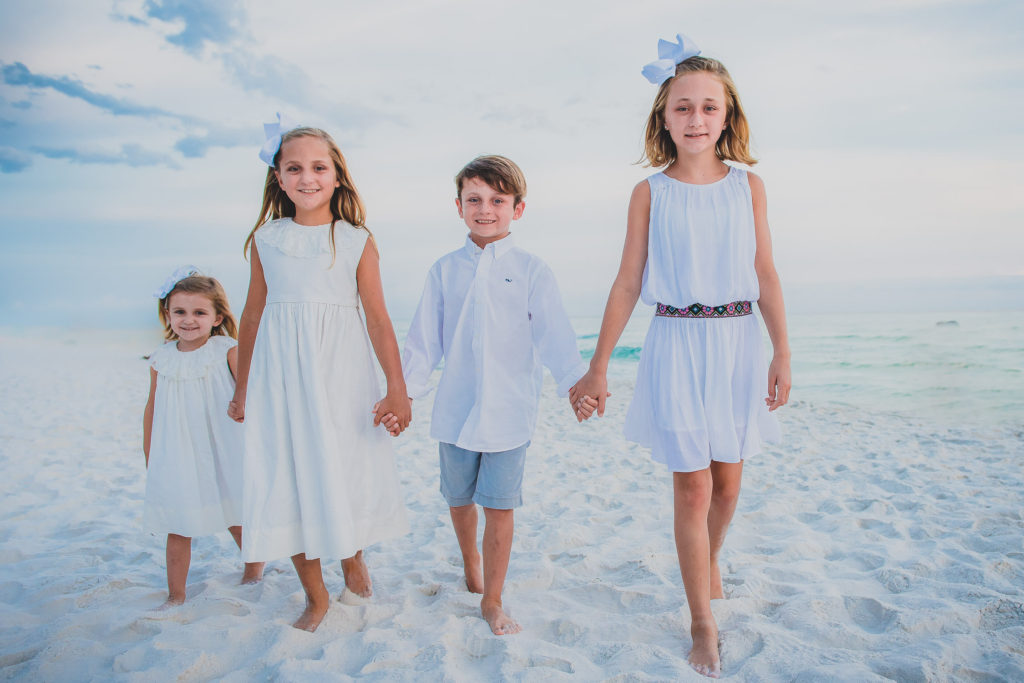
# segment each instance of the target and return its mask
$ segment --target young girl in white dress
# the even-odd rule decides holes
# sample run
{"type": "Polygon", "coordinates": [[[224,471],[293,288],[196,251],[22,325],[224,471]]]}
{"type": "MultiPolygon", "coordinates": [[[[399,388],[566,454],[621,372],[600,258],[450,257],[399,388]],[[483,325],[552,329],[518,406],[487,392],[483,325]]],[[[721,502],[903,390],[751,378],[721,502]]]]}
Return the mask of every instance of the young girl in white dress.
{"type": "Polygon", "coordinates": [[[591,369],[571,393],[581,418],[590,414],[587,397],[598,398],[597,412],[602,415],[607,394],[606,371],[610,355],[639,297],[657,310],[642,348],[634,396],[624,424],[626,437],[652,449],[652,457],[673,472],[676,548],[691,618],[692,648],[687,659],[697,672],[716,678],[720,671],[717,630],[709,600],[723,597],[718,558],[739,493],[743,460],[760,452],[762,442],[778,439],[778,426],[771,412],[787,402],[790,389],[790,357],[781,286],[773,261],[764,186],[759,177],[725,161],[751,164],[748,126],[734,83],[721,62],[702,57],[688,39],[677,35],[677,43],[659,41],[659,60],[643,68],[644,76],[660,86],[645,128],[645,156],[649,165],[666,167],[634,188],[629,206],[626,238],[619,272],[610,292],[591,369]],[[770,365],[765,367],[760,327],[750,308],[756,300],[775,352],[770,365]]]}
{"type": "MultiPolygon", "coordinates": [[[[167,534],[166,554],[168,597],[163,607],[182,604],[186,596],[186,583],[191,557],[191,538],[227,528],[241,548],[242,430],[224,413],[234,392],[234,376],[237,360],[235,336],[236,327],[223,287],[213,278],[202,276],[192,266],[177,270],[157,293],[160,318],[169,341],[149,356],[151,385],[144,416],[143,444],[147,467],[144,525],[148,531],[167,534]]],[[[257,583],[262,576],[263,563],[246,563],[242,583],[257,583]]]]}
{"type": "Polygon", "coordinates": [[[229,414],[245,424],[244,521],[243,558],[252,561],[291,557],[306,595],[306,609],[293,626],[315,631],[331,603],[321,570],[321,558],[341,558],[345,579],[344,602],[369,597],[373,590],[361,549],[408,531],[388,430],[397,435],[409,424],[411,413],[396,338],[385,306],[375,242],[364,225],[365,212],[339,148],[326,132],[313,128],[274,130],[260,157],[269,165],[261,214],[245,245],[251,261],[250,289],[240,322],[238,382],[229,414]],[[372,354],[374,350],[387,380],[387,394],[381,397],[372,354]],[[384,423],[371,412],[379,399],[379,415],[391,414],[384,423]]]}

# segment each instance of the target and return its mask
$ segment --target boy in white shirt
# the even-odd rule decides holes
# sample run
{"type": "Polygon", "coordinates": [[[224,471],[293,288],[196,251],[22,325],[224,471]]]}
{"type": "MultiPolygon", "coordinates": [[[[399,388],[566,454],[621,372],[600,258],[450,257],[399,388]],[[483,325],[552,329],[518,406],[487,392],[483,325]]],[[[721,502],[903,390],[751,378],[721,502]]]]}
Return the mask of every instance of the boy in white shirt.
{"type": "MultiPolygon", "coordinates": [[[[405,344],[403,367],[410,398],[417,399],[429,393],[428,379],[443,357],[445,364],[436,392],[430,434],[439,441],[442,492],[450,507],[451,517],[463,557],[467,587],[471,592],[482,593],[481,613],[495,635],[518,633],[522,628],[502,610],[501,594],[509,562],[514,526],[514,508],[522,504],[521,487],[526,451],[535,426],[544,364],[558,383],[558,395],[564,395],[587,371],[578,351],[575,334],[564,309],[553,273],[541,260],[516,246],[508,227],[523,215],[526,181],[518,165],[502,156],[481,156],[466,165],[456,177],[458,211],[470,232],[463,247],[440,258],[431,268],[405,344]],[[484,506],[485,520],[482,558],[477,546],[477,504],[484,506]]],[[[588,411],[576,409],[578,420],[588,415],[598,403],[586,397],[588,411]]]]}

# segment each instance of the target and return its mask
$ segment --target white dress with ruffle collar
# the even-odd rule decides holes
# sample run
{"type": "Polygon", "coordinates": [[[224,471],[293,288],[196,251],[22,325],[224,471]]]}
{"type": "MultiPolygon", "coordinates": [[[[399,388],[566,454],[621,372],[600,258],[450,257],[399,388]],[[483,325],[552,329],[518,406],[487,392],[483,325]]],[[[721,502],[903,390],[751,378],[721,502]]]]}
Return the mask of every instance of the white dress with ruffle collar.
{"type": "Polygon", "coordinates": [[[165,343],[148,358],[157,373],[157,380],[144,512],[144,528],[155,533],[172,533],[189,537],[210,534],[241,524],[242,482],[242,427],[227,416],[228,403],[232,398],[235,384],[227,363],[227,352],[238,343],[227,336],[212,336],[201,348],[188,352],[178,350],[176,341],[165,343]]]}

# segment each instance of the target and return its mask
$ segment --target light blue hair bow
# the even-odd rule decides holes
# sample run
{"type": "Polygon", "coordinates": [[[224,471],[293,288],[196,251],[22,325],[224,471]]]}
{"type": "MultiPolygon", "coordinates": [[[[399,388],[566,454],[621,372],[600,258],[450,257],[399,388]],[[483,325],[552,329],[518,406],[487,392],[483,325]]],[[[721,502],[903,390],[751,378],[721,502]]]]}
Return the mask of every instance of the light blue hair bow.
{"type": "Polygon", "coordinates": [[[300,126],[290,120],[287,116],[277,113],[277,122],[265,123],[264,128],[266,140],[259,152],[259,158],[269,166],[274,167],[274,158],[280,147],[283,134],[300,126]]]}
{"type": "Polygon", "coordinates": [[[186,265],[178,268],[168,277],[160,288],[153,293],[154,298],[163,299],[170,293],[178,282],[188,277],[201,274],[200,270],[194,266],[190,265],[186,265]]]}
{"type": "Polygon", "coordinates": [[[676,66],[686,59],[700,54],[700,50],[689,37],[682,34],[677,34],[675,43],[660,39],[658,43],[658,51],[659,59],[644,66],[642,70],[642,75],[655,85],[659,85],[675,75],[676,66]]]}

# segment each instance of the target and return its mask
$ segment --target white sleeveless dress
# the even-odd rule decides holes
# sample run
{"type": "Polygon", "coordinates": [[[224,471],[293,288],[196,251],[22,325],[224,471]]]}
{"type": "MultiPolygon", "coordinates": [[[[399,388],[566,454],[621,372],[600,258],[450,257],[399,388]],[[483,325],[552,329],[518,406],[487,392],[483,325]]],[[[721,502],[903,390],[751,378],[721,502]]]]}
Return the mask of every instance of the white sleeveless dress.
{"type": "MultiPolygon", "coordinates": [[[[625,420],[624,437],[651,449],[652,458],[674,471],[689,472],[707,468],[712,460],[735,463],[760,452],[762,443],[779,440],[778,422],[763,403],[767,393],[767,368],[761,328],[755,315],[701,319],[654,316],[642,348],[634,396],[625,420]]],[[[746,171],[732,166],[724,178],[711,184],[691,185],[659,173],[649,177],[651,201],[647,263],[643,274],[641,298],[646,305],[666,304],[681,309],[696,303],[714,307],[742,300],[756,302],[760,292],[754,265],[756,244],[751,193],[746,171]]]]}
{"type": "Polygon", "coordinates": [[[164,344],[149,357],[150,365],[158,372],[156,389],[143,521],[145,530],[157,533],[170,533],[191,537],[215,533],[242,523],[242,427],[227,416],[227,406],[233,395],[235,383],[227,362],[227,352],[236,345],[236,340],[225,336],[212,336],[202,347],[190,352],[178,351],[176,340],[164,344]]]}
{"type": "Polygon", "coordinates": [[[407,533],[408,525],[387,430],[373,426],[372,406],[381,396],[371,347],[358,304],[356,269],[369,233],[340,221],[335,225],[336,258],[332,264],[328,225],[303,226],[282,218],[261,226],[254,235],[267,286],[267,298],[255,342],[246,397],[242,555],[245,561],[267,561],[304,553],[307,558],[343,559],[376,542],[407,533]]]}

